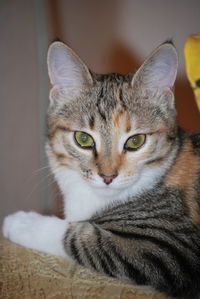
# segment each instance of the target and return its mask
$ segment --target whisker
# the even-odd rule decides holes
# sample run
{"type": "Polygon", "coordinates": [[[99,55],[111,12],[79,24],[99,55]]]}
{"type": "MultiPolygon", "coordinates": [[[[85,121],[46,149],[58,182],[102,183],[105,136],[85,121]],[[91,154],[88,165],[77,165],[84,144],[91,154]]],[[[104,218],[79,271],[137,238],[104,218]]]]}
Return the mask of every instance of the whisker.
{"type": "Polygon", "coordinates": [[[33,170],[33,174],[37,174],[43,171],[43,170],[50,169],[50,166],[48,165],[43,167],[42,167],[34,171],[33,170]]]}
{"type": "Polygon", "coordinates": [[[48,177],[49,179],[52,174],[51,173],[47,175],[44,177],[44,178],[34,185],[34,186],[28,195],[26,199],[27,201],[30,200],[31,197],[34,193],[39,187],[44,186],[43,188],[48,187],[50,186],[52,182],[47,184],[43,184],[45,181],[46,179],[47,181],[48,177]]]}
{"type": "MultiPolygon", "coordinates": [[[[40,178],[40,181],[34,185],[33,189],[31,190],[26,199],[27,201],[30,200],[31,196],[33,195],[36,190],[42,186],[43,186],[43,189],[41,190],[45,190],[45,188],[49,187],[54,183],[56,182],[54,175],[56,174],[59,173],[60,170],[58,166],[57,168],[54,169],[54,174],[51,171],[42,178],[40,178]],[[47,183],[44,182],[46,181],[47,183]]],[[[48,167],[50,166],[46,167],[45,165],[45,168],[50,168],[48,167]]],[[[44,167],[42,168],[44,169],[44,167]]]]}

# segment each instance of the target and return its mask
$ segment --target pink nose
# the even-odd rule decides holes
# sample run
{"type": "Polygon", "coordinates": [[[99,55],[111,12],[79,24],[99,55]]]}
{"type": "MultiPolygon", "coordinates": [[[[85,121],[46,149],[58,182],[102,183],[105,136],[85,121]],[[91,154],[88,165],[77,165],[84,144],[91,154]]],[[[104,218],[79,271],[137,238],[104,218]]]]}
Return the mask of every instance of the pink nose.
{"type": "Polygon", "coordinates": [[[102,173],[98,174],[102,177],[105,183],[105,184],[110,185],[108,184],[112,183],[113,179],[117,177],[118,174],[110,174],[112,175],[104,174],[100,174],[102,173]]]}

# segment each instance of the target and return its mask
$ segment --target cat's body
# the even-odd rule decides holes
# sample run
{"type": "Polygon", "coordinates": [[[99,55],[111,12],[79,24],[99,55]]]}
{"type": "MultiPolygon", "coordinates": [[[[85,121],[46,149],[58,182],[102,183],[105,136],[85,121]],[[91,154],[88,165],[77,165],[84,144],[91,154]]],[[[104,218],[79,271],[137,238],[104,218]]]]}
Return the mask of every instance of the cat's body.
{"type": "Polygon", "coordinates": [[[63,194],[66,220],[62,220],[55,217],[46,217],[33,213],[18,213],[7,217],[4,224],[4,235],[14,241],[23,245],[67,257],[82,265],[114,277],[133,283],[150,286],[173,297],[196,299],[200,294],[200,133],[188,134],[178,128],[176,124],[176,114],[172,89],[176,75],[177,59],[174,47],[168,43],[161,46],[148,58],[136,74],[122,75],[113,74],[100,76],[91,75],[87,68],[72,51],[60,43],[54,43],[50,49],[48,59],[50,76],[53,87],[50,98],[51,102],[48,113],[49,140],[47,146],[47,151],[51,167],[63,194]]]}
{"type": "MultiPolygon", "coordinates": [[[[149,285],[172,296],[180,298],[195,298],[199,291],[200,263],[200,233],[199,226],[195,221],[199,222],[198,207],[194,207],[192,202],[196,202],[200,196],[199,188],[196,184],[198,190],[196,194],[193,193],[194,187],[189,184],[180,186],[180,182],[185,179],[185,172],[174,176],[174,172],[177,167],[180,171],[180,160],[185,161],[185,156],[189,157],[196,156],[196,152],[199,152],[200,140],[200,136],[192,135],[189,137],[182,136],[180,142],[183,141],[183,145],[180,149],[180,155],[175,162],[172,169],[154,188],[147,191],[140,195],[130,199],[125,203],[114,205],[93,217],[88,221],[74,223],[65,238],[67,253],[82,265],[121,279],[141,285],[149,285]],[[196,145],[194,149],[191,145],[194,142],[196,145]]],[[[188,177],[193,176],[197,169],[196,159],[191,159],[187,169],[188,177]]],[[[196,176],[199,184],[200,179],[196,176]]]]}

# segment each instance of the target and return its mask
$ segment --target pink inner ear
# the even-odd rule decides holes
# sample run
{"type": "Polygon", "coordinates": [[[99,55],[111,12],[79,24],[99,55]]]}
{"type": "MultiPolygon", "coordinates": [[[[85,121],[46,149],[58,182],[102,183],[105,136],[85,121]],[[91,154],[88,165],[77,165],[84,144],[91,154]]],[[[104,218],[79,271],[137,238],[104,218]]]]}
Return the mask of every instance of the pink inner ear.
{"type": "Polygon", "coordinates": [[[49,72],[52,84],[61,86],[63,85],[68,86],[66,85],[75,86],[81,86],[83,82],[82,73],[82,71],[80,65],[73,59],[72,55],[68,55],[71,53],[68,53],[67,48],[61,48],[61,49],[58,47],[54,49],[53,48],[49,56],[49,72]]]}
{"type": "Polygon", "coordinates": [[[161,63],[161,64],[153,66],[152,69],[150,69],[146,70],[146,82],[143,82],[151,86],[148,87],[158,87],[162,88],[169,87],[171,88],[173,86],[175,79],[176,73],[174,73],[174,71],[173,67],[163,63],[161,63]]]}
{"type": "Polygon", "coordinates": [[[77,89],[77,91],[81,89],[86,85],[91,84],[92,80],[89,72],[87,68],[84,64],[74,52],[69,48],[62,43],[56,42],[50,46],[48,54],[48,65],[49,75],[52,85],[64,86],[66,93],[68,87],[70,92],[73,89],[77,89]]]}
{"type": "Polygon", "coordinates": [[[141,67],[136,74],[135,79],[133,77],[133,84],[139,77],[141,87],[154,88],[166,88],[164,87],[172,88],[174,84],[177,72],[178,63],[176,49],[170,44],[164,44],[157,49],[153,53],[144,63],[141,67]]]}

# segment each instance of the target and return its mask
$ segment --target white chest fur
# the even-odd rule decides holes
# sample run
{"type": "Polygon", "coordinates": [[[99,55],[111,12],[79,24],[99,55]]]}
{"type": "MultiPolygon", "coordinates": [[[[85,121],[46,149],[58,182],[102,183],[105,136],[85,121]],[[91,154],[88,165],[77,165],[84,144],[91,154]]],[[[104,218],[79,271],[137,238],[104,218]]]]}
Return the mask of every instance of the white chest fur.
{"type": "Polygon", "coordinates": [[[64,197],[64,210],[65,216],[68,221],[78,221],[90,219],[92,215],[98,212],[115,202],[124,202],[128,200],[132,197],[144,192],[144,190],[151,189],[156,183],[158,179],[162,176],[164,169],[160,168],[154,169],[147,168],[142,170],[140,174],[128,187],[121,189],[114,189],[112,190],[108,189],[101,193],[96,190],[90,186],[87,182],[82,179],[78,173],[70,169],[62,170],[55,174],[57,180],[64,197]]]}
{"type": "Polygon", "coordinates": [[[56,178],[63,193],[64,199],[64,210],[65,216],[68,221],[79,221],[88,219],[98,211],[110,204],[112,202],[112,198],[105,197],[97,195],[94,191],[75,171],[71,170],[64,170],[64,172],[59,172],[59,174],[56,174],[56,178]]]}

